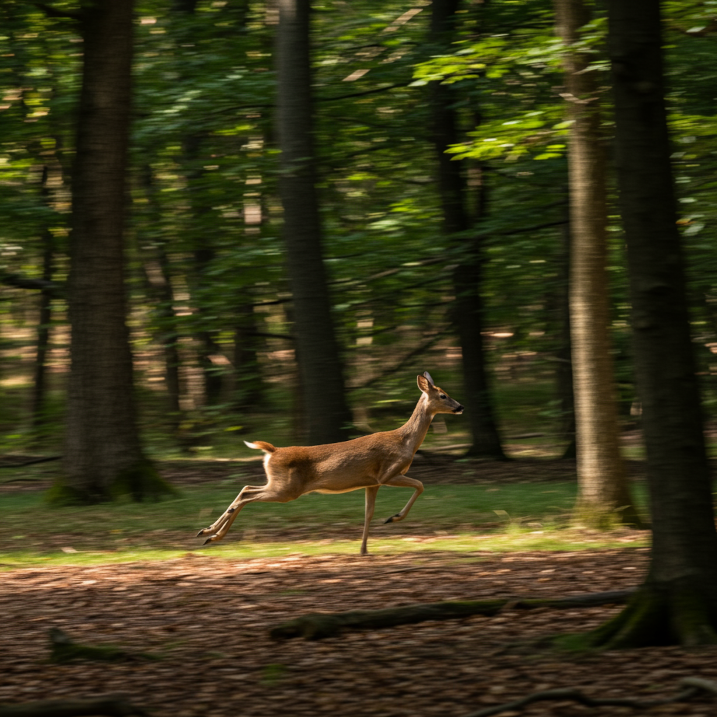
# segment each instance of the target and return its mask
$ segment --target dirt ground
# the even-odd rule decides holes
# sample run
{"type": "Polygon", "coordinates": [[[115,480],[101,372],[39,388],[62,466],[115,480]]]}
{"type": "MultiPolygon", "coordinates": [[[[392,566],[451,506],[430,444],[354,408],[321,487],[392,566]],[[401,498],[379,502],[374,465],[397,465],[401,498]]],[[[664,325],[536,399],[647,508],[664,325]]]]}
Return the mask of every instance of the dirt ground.
{"type": "MultiPolygon", "coordinates": [[[[646,549],[628,548],[622,550],[570,553],[463,554],[439,553],[372,557],[328,556],[238,561],[192,555],[176,560],[106,566],[23,569],[4,573],[0,582],[0,703],[121,692],[157,717],[218,717],[333,714],[402,716],[443,715],[457,717],[549,687],[577,686],[592,696],[629,696],[649,698],[676,693],[679,679],[687,675],[717,680],[717,649],[653,648],[576,657],[527,646],[524,641],[553,633],[581,631],[595,626],[620,609],[615,606],[563,611],[505,611],[501,615],[353,633],[319,642],[272,642],[267,635],[271,626],[307,612],[381,608],[414,602],[516,596],[561,596],[635,586],[642,580],[647,558],[646,549]],[[58,626],[79,642],[116,645],[161,656],[160,660],[113,663],[80,662],[61,665],[49,663],[48,628],[58,626]]],[[[626,708],[589,709],[567,702],[529,705],[521,714],[568,716],[638,714],[626,708]]],[[[704,700],[655,708],[642,714],[716,715],[717,704],[704,700]]]]}

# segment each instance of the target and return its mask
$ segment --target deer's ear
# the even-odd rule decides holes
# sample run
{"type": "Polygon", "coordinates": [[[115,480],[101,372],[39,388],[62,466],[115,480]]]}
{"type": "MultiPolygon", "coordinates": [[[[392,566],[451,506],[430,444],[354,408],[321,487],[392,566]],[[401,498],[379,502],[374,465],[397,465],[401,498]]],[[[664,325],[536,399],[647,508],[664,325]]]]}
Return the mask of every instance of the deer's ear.
{"type": "Polygon", "coordinates": [[[435,384],[430,374],[426,371],[423,375],[427,380],[430,385],[430,386],[434,387],[436,385],[435,384]]]}
{"type": "Polygon", "coordinates": [[[422,392],[426,393],[429,391],[430,385],[427,379],[423,375],[419,375],[417,378],[417,383],[418,387],[422,392]]]}

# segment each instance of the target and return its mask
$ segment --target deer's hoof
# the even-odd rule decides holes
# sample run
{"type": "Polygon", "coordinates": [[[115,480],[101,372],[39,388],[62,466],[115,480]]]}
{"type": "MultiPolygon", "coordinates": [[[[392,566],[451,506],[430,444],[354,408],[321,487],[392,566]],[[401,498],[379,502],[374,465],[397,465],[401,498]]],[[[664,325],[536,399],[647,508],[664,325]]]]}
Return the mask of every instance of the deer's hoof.
{"type": "Polygon", "coordinates": [[[206,533],[208,529],[201,529],[196,535],[195,537],[200,537],[206,533]]]}
{"type": "Polygon", "coordinates": [[[212,535],[214,536],[211,536],[204,541],[203,545],[206,545],[212,542],[216,539],[216,535],[212,535]]]}
{"type": "Polygon", "coordinates": [[[387,524],[393,522],[398,518],[400,514],[395,514],[395,515],[390,517],[384,521],[384,524],[387,524]]]}

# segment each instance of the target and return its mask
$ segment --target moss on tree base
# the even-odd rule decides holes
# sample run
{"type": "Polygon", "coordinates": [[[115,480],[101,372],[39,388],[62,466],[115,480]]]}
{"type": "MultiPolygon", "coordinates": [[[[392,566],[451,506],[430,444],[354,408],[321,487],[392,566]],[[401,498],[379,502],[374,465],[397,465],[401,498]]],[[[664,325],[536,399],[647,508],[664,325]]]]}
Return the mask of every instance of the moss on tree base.
{"type": "Polygon", "coordinates": [[[647,583],[632,597],[624,610],[609,621],[587,634],[562,636],[554,639],[555,646],[573,650],[590,649],[627,649],[653,646],[674,645],[693,646],[717,644],[717,600],[710,599],[705,590],[697,584],[682,583],[661,585],[647,583]]]}
{"type": "Polygon", "coordinates": [[[142,459],[132,466],[122,471],[111,485],[109,490],[113,499],[129,494],[133,500],[140,502],[147,499],[152,500],[158,500],[162,497],[168,495],[175,496],[179,494],[179,490],[161,477],[152,462],[146,459],[142,459]]]}
{"type": "Polygon", "coordinates": [[[70,484],[65,476],[59,476],[45,495],[45,501],[53,506],[86,505],[107,502],[128,496],[133,500],[139,502],[146,500],[158,500],[165,496],[179,496],[179,490],[161,477],[151,461],[142,459],[136,463],[120,472],[108,487],[93,485],[85,488],[70,484]]]}
{"type": "Polygon", "coordinates": [[[649,525],[642,519],[633,505],[629,505],[619,508],[601,506],[579,501],[574,508],[572,519],[575,524],[597,530],[612,530],[618,525],[640,530],[648,529],[649,525]]]}

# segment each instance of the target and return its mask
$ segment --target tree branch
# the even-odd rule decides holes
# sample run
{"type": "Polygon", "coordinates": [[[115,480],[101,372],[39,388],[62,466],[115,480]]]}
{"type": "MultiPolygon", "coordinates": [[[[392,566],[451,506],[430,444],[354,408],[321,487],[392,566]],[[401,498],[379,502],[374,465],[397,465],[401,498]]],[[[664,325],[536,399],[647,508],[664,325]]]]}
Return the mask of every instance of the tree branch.
{"type": "Polygon", "coordinates": [[[34,5],[40,9],[49,17],[64,19],[70,19],[76,21],[81,21],[81,14],[79,13],[69,11],[61,10],[45,3],[36,2],[34,5]]]}
{"type": "Polygon", "coordinates": [[[330,97],[317,98],[317,102],[337,101],[374,94],[380,93],[408,86],[408,82],[404,83],[400,83],[378,88],[352,93],[330,97]]]}
{"type": "MultiPolygon", "coordinates": [[[[686,701],[697,695],[701,689],[696,686],[689,686],[673,697],[653,700],[642,700],[631,698],[592,698],[575,688],[560,688],[536,692],[515,701],[486,708],[470,713],[465,717],[490,717],[505,711],[516,710],[538,701],[555,700],[573,700],[587,707],[620,706],[636,709],[647,709],[657,706],[686,701]]],[[[716,690],[717,683],[713,683],[716,690]]]]}
{"type": "Polygon", "coordinates": [[[365,389],[371,386],[375,383],[401,370],[417,356],[424,352],[442,338],[450,332],[444,331],[434,336],[410,352],[396,364],[368,380],[358,385],[351,387],[351,390],[365,389]]]}
{"type": "Polygon", "coordinates": [[[44,291],[54,295],[60,295],[64,287],[60,284],[42,279],[33,279],[10,273],[0,274],[0,283],[9,286],[26,289],[44,291]]]}
{"type": "Polygon", "coordinates": [[[32,459],[28,461],[21,463],[8,463],[0,464],[0,469],[7,468],[18,468],[41,463],[53,461],[57,460],[62,458],[62,456],[51,456],[49,457],[44,457],[32,459]]]}

